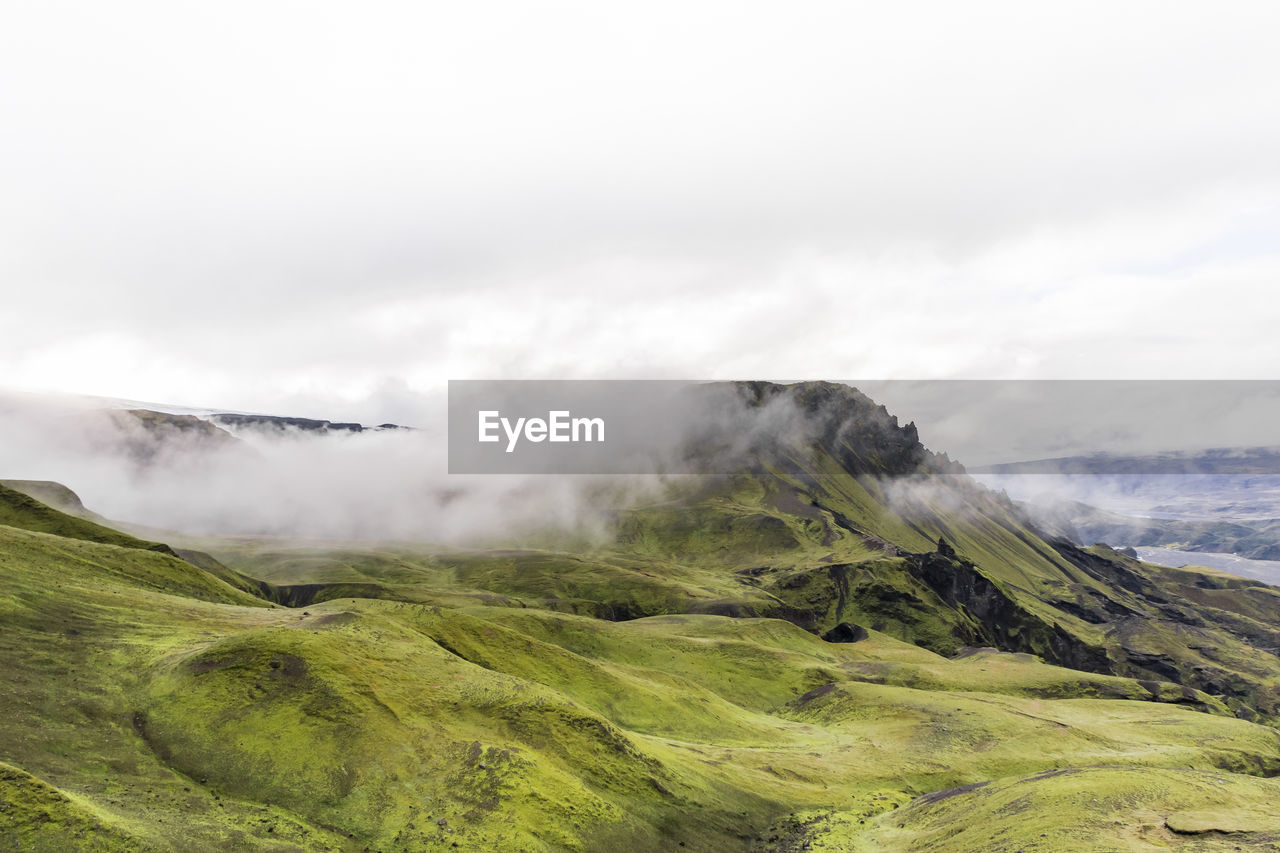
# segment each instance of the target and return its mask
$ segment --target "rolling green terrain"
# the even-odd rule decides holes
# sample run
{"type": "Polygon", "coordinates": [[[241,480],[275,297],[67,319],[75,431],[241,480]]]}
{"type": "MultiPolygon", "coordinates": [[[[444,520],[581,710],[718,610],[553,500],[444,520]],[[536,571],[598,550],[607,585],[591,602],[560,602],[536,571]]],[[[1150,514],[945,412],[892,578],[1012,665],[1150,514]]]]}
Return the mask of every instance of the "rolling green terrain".
{"type": "Polygon", "coordinates": [[[909,851],[1218,850],[1280,848],[1280,589],[1219,573],[1151,566],[1102,547],[1083,549],[1040,535],[1008,501],[979,487],[863,396],[841,385],[741,386],[751,405],[791,394],[812,427],[803,443],[755,449],[738,474],[675,487],[661,502],[621,510],[602,542],[481,550],[172,537],[162,546],[54,508],[36,497],[74,505],[49,485],[14,483],[0,497],[0,849],[53,850],[909,851]]]}

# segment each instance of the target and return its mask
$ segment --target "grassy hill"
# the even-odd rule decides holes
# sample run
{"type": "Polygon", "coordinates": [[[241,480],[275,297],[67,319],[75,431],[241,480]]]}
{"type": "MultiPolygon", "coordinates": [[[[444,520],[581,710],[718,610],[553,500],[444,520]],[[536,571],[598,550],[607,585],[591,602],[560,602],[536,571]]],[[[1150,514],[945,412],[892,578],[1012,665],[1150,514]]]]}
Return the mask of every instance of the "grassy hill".
{"type": "Polygon", "coordinates": [[[62,537],[125,547],[173,553],[167,545],[139,539],[90,519],[58,510],[32,496],[29,492],[41,493],[53,500],[65,501],[69,506],[80,505],[79,498],[66,487],[55,488],[58,484],[27,481],[0,481],[0,525],[53,534],[62,537]]]}
{"type": "Polygon", "coordinates": [[[0,847],[20,850],[737,851],[1273,849],[1280,836],[1274,808],[1280,764],[1275,589],[1224,574],[1147,566],[1104,548],[1083,550],[1040,536],[1008,503],[976,486],[864,398],[827,386],[789,391],[756,384],[751,394],[796,393],[821,421],[809,446],[761,454],[740,472],[620,513],[612,538],[591,547],[487,550],[202,541],[212,562],[124,535],[7,490],[0,492],[0,807],[0,847]]]}

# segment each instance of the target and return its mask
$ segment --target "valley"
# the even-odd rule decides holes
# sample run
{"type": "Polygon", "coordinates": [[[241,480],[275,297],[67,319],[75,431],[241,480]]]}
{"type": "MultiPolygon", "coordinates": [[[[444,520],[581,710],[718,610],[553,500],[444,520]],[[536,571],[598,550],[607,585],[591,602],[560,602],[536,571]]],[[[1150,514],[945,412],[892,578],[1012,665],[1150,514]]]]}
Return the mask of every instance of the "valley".
{"type": "Polygon", "coordinates": [[[0,507],[0,843],[21,850],[185,850],[790,851],[1274,849],[1280,842],[1280,588],[1220,571],[1142,562],[1104,545],[1084,547],[1037,526],[1020,507],[922,446],[914,429],[847,385],[742,383],[745,408],[789,399],[810,428],[801,443],[756,446],[736,474],[674,481],[662,495],[614,508],[606,534],[590,540],[551,531],[535,540],[484,546],[144,531],[93,514],[67,484],[5,480],[0,507]]]}

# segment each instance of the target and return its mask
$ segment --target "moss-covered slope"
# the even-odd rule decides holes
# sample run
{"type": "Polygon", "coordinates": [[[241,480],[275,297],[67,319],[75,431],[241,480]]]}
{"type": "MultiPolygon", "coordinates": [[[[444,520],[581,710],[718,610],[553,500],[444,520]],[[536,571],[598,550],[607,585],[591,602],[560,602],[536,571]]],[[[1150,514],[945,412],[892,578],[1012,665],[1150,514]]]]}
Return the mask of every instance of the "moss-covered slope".
{"type": "Polygon", "coordinates": [[[751,400],[791,394],[815,419],[804,446],[763,447],[735,474],[680,487],[659,503],[620,511],[610,539],[590,546],[473,550],[203,541],[214,557],[178,549],[173,553],[11,492],[0,492],[0,763],[0,844],[16,849],[642,851],[943,850],[1210,849],[1274,845],[1280,735],[1274,727],[1280,673],[1274,588],[1217,573],[1149,566],[1104,548],[1080,549],[1040,536],[1005,499],[979,488],[863,397],[824,384],[791,391],[754,383],[751,400]]]}

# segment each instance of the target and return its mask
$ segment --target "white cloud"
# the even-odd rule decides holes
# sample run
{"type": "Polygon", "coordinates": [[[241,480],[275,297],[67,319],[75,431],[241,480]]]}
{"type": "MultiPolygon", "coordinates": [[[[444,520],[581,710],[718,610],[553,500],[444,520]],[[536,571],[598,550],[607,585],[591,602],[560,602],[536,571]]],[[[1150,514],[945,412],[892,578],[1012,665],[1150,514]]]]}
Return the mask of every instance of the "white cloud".
{"type": "Polygon", "coordinates": [[[130,2],[105,5],[42,3],[8,9],[0,32],[0,110],[0,288],[0,376],[5,384],[324,416],[409,420],[411,392],[441,392],[445,378],[557,376],[824,377],[999,376],[1266,376],[1275,362],[1274,235],[1280,223],[1280,114],[1269,107],[1280,60],[1271,43],[1280,14],[1273,4],[1241,3],[1212,10],[1172,3],[782,4],[744,3],[192,4],[130,2]]]}

